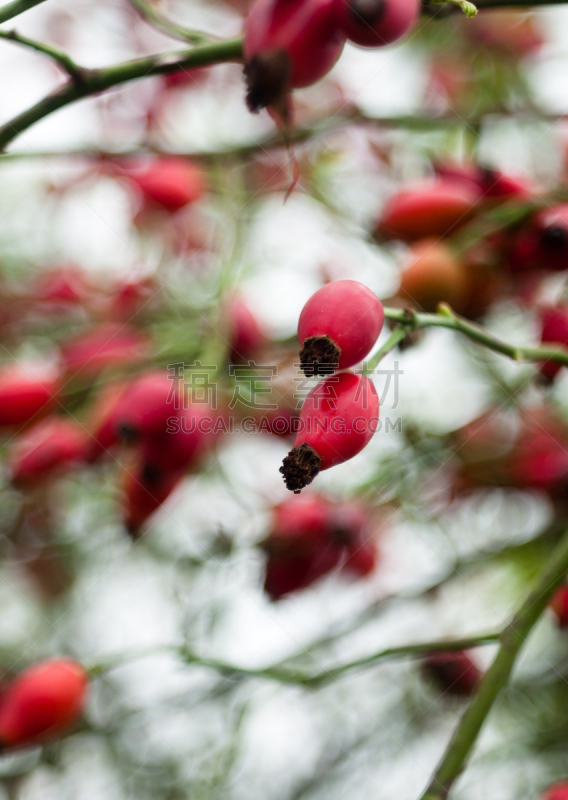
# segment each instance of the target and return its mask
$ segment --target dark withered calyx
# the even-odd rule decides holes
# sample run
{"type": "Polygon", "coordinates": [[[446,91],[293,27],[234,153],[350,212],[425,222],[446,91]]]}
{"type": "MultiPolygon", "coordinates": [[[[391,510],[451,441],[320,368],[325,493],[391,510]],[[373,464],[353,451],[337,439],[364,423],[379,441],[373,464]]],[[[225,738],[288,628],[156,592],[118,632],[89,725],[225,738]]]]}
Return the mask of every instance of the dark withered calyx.
{"type": "Polygon", "coordinates": [[[284,50],[275,50],[264,53],[259,53],[246,63],[244,68],[247,90],[246,102],[250,111],[255,113],[269,106],[273,107],[278,110],[286,107],[286,101],[290,86],[291,66],[289,57],[284,50]]]}
{"type": "Polygon", "coordinates": [[[338,367],[342,349],[327,335],[322,336],[315,336],[306,338],[300,353],[300,363],[302,370],[307,377],[332,374],[338,367]]]}
{"type": "Polygon", "coordinates": [[[384,14],[386,9],[386,4],[385,0],[351,0],[349,7],[351,16],[353,20],[361,24],[365,24],[371,26],[376,25],[380,20],[384,14]]]}
{"type": "Polygon", "coordinates": [[[283,476],[286,488],[296,494],[300,493],[302,489],[309,485],[319,473],[322,459],[314,449],[309,445],[304,443],[292,449],[288,455],[284,458],[280,471],[283,476]]]}

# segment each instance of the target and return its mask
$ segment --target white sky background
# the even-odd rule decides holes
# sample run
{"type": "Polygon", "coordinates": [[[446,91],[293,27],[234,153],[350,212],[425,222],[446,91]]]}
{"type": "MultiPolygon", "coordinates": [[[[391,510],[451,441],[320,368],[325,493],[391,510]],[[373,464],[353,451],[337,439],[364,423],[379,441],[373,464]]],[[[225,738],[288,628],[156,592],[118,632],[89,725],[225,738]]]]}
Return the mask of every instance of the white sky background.
{"type": "MultiPolygon", "coordinates": [[[[247,546],[265,533],[269,503],[286,497],[277,469],[287,448],[280,440],[251,437],[230,442],[222,452],[221,464],[233,478],[233,491],[208,475],[189,480],[169,500],[149,535],[166,558],[159,562],[145,547],[131,548],[118,529],[106,499],[81,500],[89,478],[81,476],[65,491],[75,505],[61,535],[84,540],[89,557],[68,609],[37,609],[25,599],[28,589],[10,569],[0,587],[0,643],[21,650],[25,660],[72,647],[84,660],[161,643],[181,643],[187,634],[197,651],[249,667],[270,665],[383,594],[433,579],[447,568],[448,540],[459,554],[501,541],[528,538],[541,528],[550,512],[543,499],[492,494],[447,522],[447,527],[395,517],[384,540],[381,569],[357,585],[336,577],[272,606],[260,591],[261,557],[247,546]],[[235,533],[242,546],[233,559],[187,575],[175,562],[178,557],[203,553],[218,526],[235,533]]],[[[408,736],[405,703],[425,712],[435,698],[420,686],[413,666],[403,662],[347,677],[337,686],[313,694],[265,683],[237,690],[231,709],[248,700],[233,783],[212,789],[205,781],[202,796],[236,800],[281,800],[294,782],[312,773],[322,756],[321,745],[333,730],[339,744],[375,727],[377,734],[353,768],[316,796],[354,800],[413,800],[425,784],[445,743],[459,707],[438,713],[424,736],[408,736]]],[[[294,193],[284,206],[281,195],[267,196],[249,229],[242,256],[243,292],[273,334],[292,335],[303,303],[321,283],[323,265],[333,276],[360,279],[383,297],[396,288],[397,268],[392,256],[362,242],[358,235],[392,187],[371,168],[366,151],[359,146],[337,164],[331,177],[345,224],[304,194],[294,193]]],[[[46,182],[64,186],[82,168],[67,160],[32,159],[0,165],[0,253],[14,251],[33,262],[68,256],[92,271],[113,274],[152,262],[152,252],[141,252],[130,225],[130,205],[123,188],[106,178],[70,191],[46,221],[42,216],[46,182]]],[[[163,700],[207,684],[212,674],[162,656],[134,662],[112,673],[114,688],[95,682],[90,713],[96,723],[109,719],[116,707],[145,709],[130,730],[133,761],[175,762],[188,786],[210,770],[208,760],[230,735],[231,716],[221,701],[190,710],[159,706],[163,700]]],[[[503,624],[516,586],[510,574],[496,568],[451,585],[432,601],[396,607],[343,644],[336,657],[347,660],[390,645],[445,636],[461,636],[503,624]]],[[[479,370],[450,333],[438,331],[399,358],[403,373],[399,406],[391,410],[388,398],[382,413],[437,433],[454,429],[483,411],[489,393],[479,370]]],[[[176,44],[139,25],[137,50],[129,37],[131,20],[118,3],[50,0],[17,20],[17,30],[32,37],[45,37],[46,25],[81,64],[96,68],[176,44]]],[[[174,149],[213,149],[249,141],[273,128],[266,115],[251,117],[244,107],[240,70],[232,66],[216,68],[216,91],[194,89],[168,110],[166,143],[174,149]]],[[[74,105],[39,123],[20,137],[11,149],[25,152],[93,146],[134,146],[142,131],[136,111],[157,85],[152,81],[133,84],[130,92],[74,105]],[[121,96],[121,106],[100,124],[101,111],[121,96]]],[[[404,45],[371,53],[348,47],[331,76],[366,113],[381,115],[412,113],[418,109],[424,87],[423,57],[404,45]]],[[[19,799],[119,800],[137,795],[116,771],[110,750],[86,734],[64,743],[64,770],[43,767],[24,781],[19,799]]],[[[549,181],[557,176],[562,154],[557,133],[516,130],[512,127],[487,133],[480,146],[486,161],[549,181]]],[[[549,40],[541,54],[526,66],[535,97],[545,111],[568,112],[568,7],[541,12],[549,40]]],[[[0,118],[5,120],[41,98],[59,79],[46,60],[12,44],[0,42],[0,118]]],[[[459,798],[529,798],[540,778],[536,765],[503,763],[500,773],[487,774],[481,763],[464,777],[459,798]]],[[[342,496],[370,474],[377,460],[400,447],[397,435],[380,433],[360,457],[319,477],[317,489],[342,496]]],[[[187,2],[171,8],[181,23],[229,37],[239,33],[240,18],[211,3],[187,2]]],[[[498,319],[499,333],[521,343],[533,335],[532,321],[509,309],[498,319]]],[[[553,652],[554,625],[546,618],[526,651],[526,670],[539,663],[544,647],[553,652]]],[[[501,742],[503,733],[490,725],[482,739],[481,753],[501,742]]],[[[4,773],[26,771],[29,756],[0,762],[4,773]]],[[[420,158],[411,156],[402,171],[413,178],[425,168],[420,158]]],[[[304,93],[320,103],[328,90],[320,85],[304,93]]]]}

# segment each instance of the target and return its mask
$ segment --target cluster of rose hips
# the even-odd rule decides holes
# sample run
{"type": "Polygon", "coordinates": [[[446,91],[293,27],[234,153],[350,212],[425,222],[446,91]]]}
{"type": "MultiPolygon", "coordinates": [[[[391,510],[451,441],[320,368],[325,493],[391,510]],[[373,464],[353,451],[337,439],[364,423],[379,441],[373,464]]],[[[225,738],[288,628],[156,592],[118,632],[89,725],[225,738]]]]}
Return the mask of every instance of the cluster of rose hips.
{"type": "MultiPolygon", "coordinates": [[[[476,166],[445,165],[436,165],[437,174],[435,178],[399,190],[386,204],[374,232],[379,241],[396,240],[409,244],[395,301],[422,311],[434,312],[441,302],[447,303],[457,312],[471,319],[479,319],[497,301],[511,297],[536,314],[540,325],[540,342],[545,345],[568,344],[568,305],[563,299],[551,304],[542,289],[548,276],[568,270],[568,204],[547,201],[524,181],[516,177],[492,170],[483,170],[476,166]],[[517,220],[475,237],[473,244],[467,244],[467,229],[497,206],[505,206],[517,220]]],[[[561,369],[559,364],[545,362],[539,367],[543,380],[552,381],[561,369]]]]}
{"type": "Polygon", "coordinates": [[[417,0],[256,0],[251,7],[245,26],[244,44],[245,72],[248,88],[247,102],[251,110],[256,111],[265,107],[272,107],[284,118],[287,114],[287,97],[291,90],[312,85],[325,76],[337,61],[347,40],[362,47],[380,47],[395,41],[405,35],[415,25],[421,7],[417,0]]]}

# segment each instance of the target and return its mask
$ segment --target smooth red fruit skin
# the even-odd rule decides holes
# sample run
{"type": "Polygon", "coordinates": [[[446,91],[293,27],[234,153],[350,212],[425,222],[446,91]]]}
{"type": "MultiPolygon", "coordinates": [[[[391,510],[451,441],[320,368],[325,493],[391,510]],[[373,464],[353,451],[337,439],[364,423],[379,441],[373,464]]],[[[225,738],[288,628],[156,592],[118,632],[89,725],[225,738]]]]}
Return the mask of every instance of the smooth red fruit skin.
{"type": "Polygon", "coordinates": [[[41,662],[22,672],[5,690],[0,701],[0,743],[6,748],[15,748],[50,740],[58,737],[68,729],[78,720],[84,709],[89,678],[83,667],[75,661],[65,658],[58,658],[41,662]]]}
{"type": "Polygon", "coordinates": [[[377,297],[365,286],[357,281],[347,280],[339,280],[328,284],[320,289],[307,301],[300,315],[298,327],[298,337],[303,349],[301,355],[302,367],[307,375],[318,374],[328,374],[335,369],[345,369],[358,363],[369,353],[376,342],[384,324],[384,309],[377,297]],[[313,349],[305,342],[313,337],[329,337],[340,353],[335,350],[332,356],[329,349],[321,350],[322,341],[313,342],[313,349]]]}
{"type": "Polygon", "coordinates": [[[59,468],[84,460],[86,453],[87,435],[81,426],[69,419],[61,418],[49,418],[38,423],[30,428],[13,442],[9,456],[9,462],[12,479],[15,483],[32,483],[59,468]]]}
{"type": "Polygon", "coordinates": [[[172,157],[161,157],[152,160],[145,168],[127,170],[126,174],[136,185],[141,192],[146,204],[150,206],[157,206],[169,212],[175,212],[187,205],[195,202],[203,196],[207,188],[207,177],[201,168],[187,159],[172,157]]]}
{"type": "MultiPolygon", "coordinates": [[[[553,344],[563,345],[566,349],[568,345],[568,306],[542,306],[539,310],[539,316],[541,324],[541,335],[540,340],[542,345],[553,344]]],[[[547,380],[552,381],[562,368],[562,365],[553,361],[544,361],[540,367],[540,372],[547,380]]]]}
{"type": "Polygon", "coordinates": [[[550,786],[545,790],[541,796],[541,800],[568,800],[568,781],[561,781],[550,786]]]}
{"type": "Polygon", "coordinates": [[[377,47],[389,44],[401,38],[413,28],[420,14],[420,3],[416,0],[336,0],[336,10],[338,23],[349,41],[363,47],[377,47]]]}
{"type": "Polygon", "coordinates": [[[180,471],[163,471],[155,468],[151,465],[143,463],[125,470],[123,486],[125,498],[123,513],[124,524],[129,533],[134,539],[139,537],[142,526],[165,501],[178,485],[183,476],[180,471]]]}
{"type": "Polygon", "coordinates": [[[229,303],[227,308],[228,324],[228,334],[231,362],[246,360],[251,357],[266,344],[267,338],[259,322],[247,304],[238,298],[233,298],[229,303]]]}
{"type": "Polygon", "coordinates": [[[149,352],[149,344],[147,338],[137,330],[121,324],[108,322],[97,326],[62,344],[62,354],[66,373],[71,376],[93,377],[105,369],[131,364],[144,358],[149,352]]]}
{"type": "MultiPolygon", "coordinates": [[[[558,626],[561,628],[568,628],[568,586],[562,585],[555,593],[551,599],[549,604],[557,619],[558,626]]],[[[567,800],[568,800],[568,790],[567,792],[567,800]]]]}
{"type": "Polygon", "coordinates": [[[244,41],[245,71],[249,85],[248,104],[252,111],[277,103],[289,90],[308,86],[315,83],[327,74],[341,54],[346,39],[337,24],[334,5],[336,0],[255,0],[245,24],[244,41]]]}
{"type": "Polygon", "coordinates": [[[379,400],[375,387],[366,376],[349,373],[340,373],[319,383],[307,396],[300,414],[301,427],[295,439],[294,447],[285,459],[280,470],[288,489],[297,493],[312,482],[318,472],[333,467],[354,457],[368,444],[377,428],[379,415],[379,400]]]}
{"type": "Polygon", "coordinates": [[[45,411],[53,405],[59,392],[60,383],[58,378],[35,374],[35,368],[30,366],[29,370],[16,364],[12,364],[0,370],[0,427],[8,427],[27,423],[39,413],[45,411]]]}
{"type": "Polygon", "coordinates": [[[375,232],[382,237],[410,242],[425,238],[446,236],[470,219],[479,200],[479,191],[474,188],[458,182],[438,180],[424,182],[400,191],[387,202],[375,232]]]}
{"type": "Polygon", "coordinates": [[[322,459],[320,470],[328,469],[354,457],[368,444],[377,428],[379,415],[379,400],[375,387],[366,376],[349,373],[342,373],[324,380],[310,392],[305,401],[299,418],[306,428],[305,432],[299,432],[295,441],[295,446],[305,443],[313,447],[322,459]],[[325,422],[327,429],[322,431],[318,423],[325,422]],[[356,430],[352,427],[356,421],[356,430]]]}
{"type": "Polygon", "coordinates": [[[443,691],[455,696],[471,696],[477,689],[481,679],[481,672],[466,651],[449,651],[429,654],[423,661],[423,672],[443,691]]]}

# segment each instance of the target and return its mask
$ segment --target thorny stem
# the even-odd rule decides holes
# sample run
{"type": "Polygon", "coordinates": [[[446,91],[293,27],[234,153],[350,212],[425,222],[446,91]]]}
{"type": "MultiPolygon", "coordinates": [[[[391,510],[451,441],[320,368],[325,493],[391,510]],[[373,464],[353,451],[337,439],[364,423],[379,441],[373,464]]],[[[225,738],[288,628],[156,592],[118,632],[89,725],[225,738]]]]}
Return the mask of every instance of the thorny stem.
{"type": "Polygon", "coordinates": [[[432,779],[421,800],[446,800],[453,785],[465,767],[482,727],[498,696],[509,680],[517,658],[532,629],[545,609],[551,596],[560,584],[568,571],[568,535],[567,531],[538,576],[531,591],[500,636],[500,647],[494,660],[484,677],[479,689],[464,713],[454,733],[443,757],[432,779]]]}

